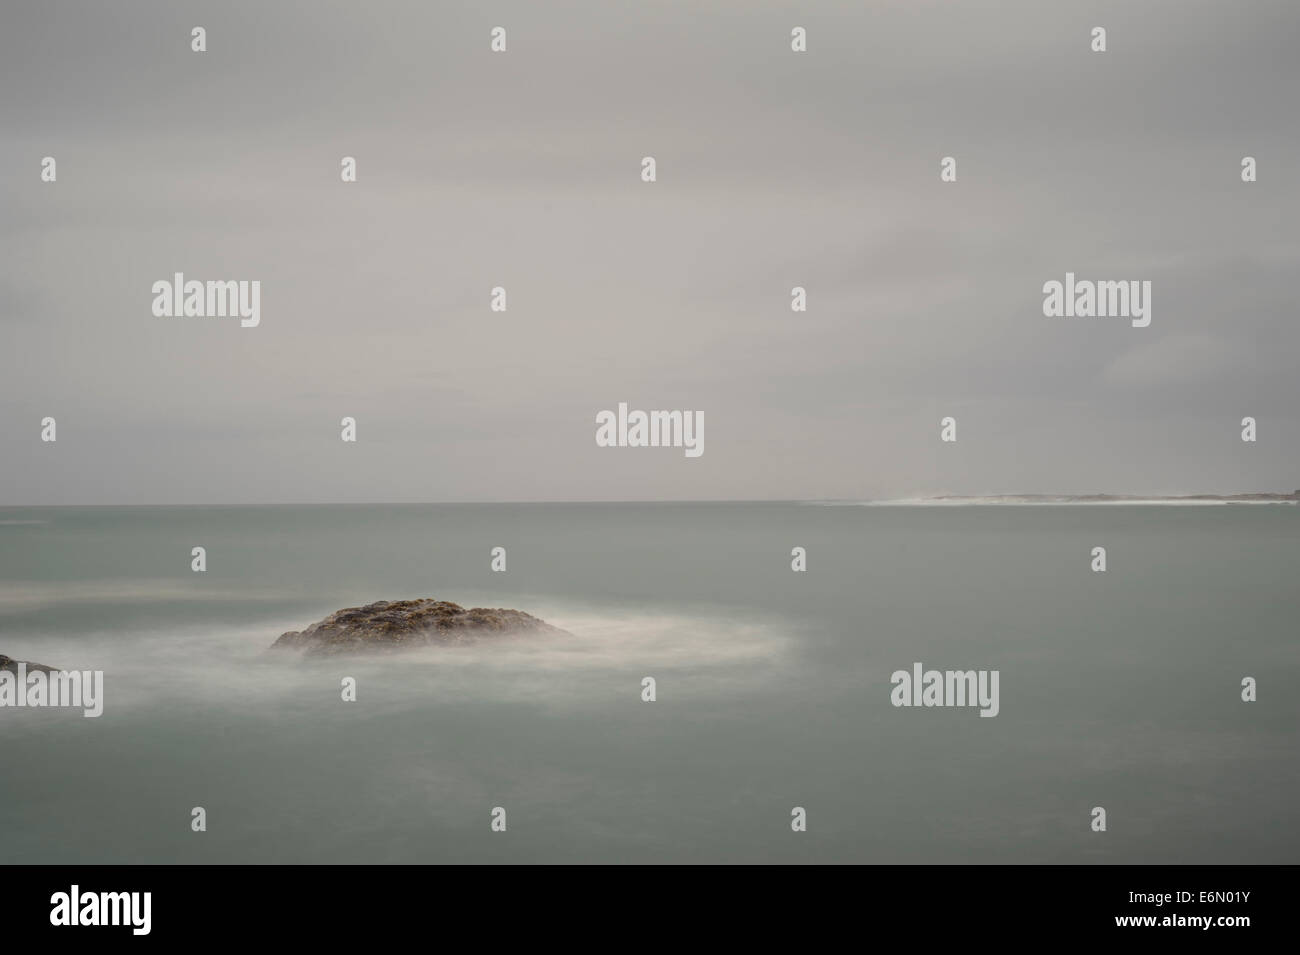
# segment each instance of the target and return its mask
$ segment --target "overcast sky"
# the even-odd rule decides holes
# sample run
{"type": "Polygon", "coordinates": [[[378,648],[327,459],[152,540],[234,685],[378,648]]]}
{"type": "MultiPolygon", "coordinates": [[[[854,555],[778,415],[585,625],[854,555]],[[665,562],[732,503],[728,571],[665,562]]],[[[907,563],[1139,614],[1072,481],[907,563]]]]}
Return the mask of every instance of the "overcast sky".
{"type": "Polygon", "coordinates": [[[933,493],[1287,491],[1300,487],[1299,123],[1300,9],[1294,2],[765,2],[721,0],[610,2],[132,3],[6,3],[0,21],[0,504],[881,498],[933,493]],[[705,451],[597,448],[595,415],[623,400],[633,408],[702,410],[705,451]],[[1042,284],[1070,270],[1081,278],[1152,281],[1152,320],[1044,318],[1042,284]],[[180,271],[188,278],[260,280],[262,320],[155,318],[151,285],[180,271]],[[957,418],[957,444],[939,443],[939,420],[957,418]],[[489,52],[491,27],[507,28],[508,53],[489,52]],[[958,182],[939,182],[940,157],[956,157],[958,182]],[[359,182],[340,182],[341,157],[356,156],[359,182]],[[1090,52],[1091,27],[1108,28],[1108,52],[1090,52]],[[190,29],[205,26],[209,52],[190,52],[190,29]],[[808,288],[808,312],[790,311],[792,286],[808,288]],[[1239,440],[1245,415],[1259,419],[1258,443],[1239,440]],[[1259,182],[1241,183],[1240,161],[1257,157],[1259,182]],[[41,157],[57,158],[57,183],[40,182],[41,157]],[[357,443],[340,441],[342,416],[358,419],[357,443]],[[792,27],[807,28],[808,53],[790,51],[792,27]],[[507,288],[508,312],[489,310],[491,288],[507,288]],[[40,441],[42,417],[57,418],[57,443],[40,441]],[[658,182],[639,179],[645,155],[657,158],[658,182]]]}

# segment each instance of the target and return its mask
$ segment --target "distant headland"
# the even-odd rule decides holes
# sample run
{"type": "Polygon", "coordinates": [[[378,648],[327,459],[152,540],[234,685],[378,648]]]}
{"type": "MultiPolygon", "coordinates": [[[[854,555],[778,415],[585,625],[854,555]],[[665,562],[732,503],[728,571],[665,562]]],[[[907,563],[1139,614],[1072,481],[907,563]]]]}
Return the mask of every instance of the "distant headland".
{"type": "Polygon", "coordinates": [[[1040,494],[970,495],[941,495],[923,499],[925,502],[963,504],[1089,504],[1232,504],[1285,503],[1294,504],[1300,501],[1300,489],[1290,493],[1257,492],[1221,495],[1212,494],[1161,495],[1092,494],[1084,495],[1040,494]]]}

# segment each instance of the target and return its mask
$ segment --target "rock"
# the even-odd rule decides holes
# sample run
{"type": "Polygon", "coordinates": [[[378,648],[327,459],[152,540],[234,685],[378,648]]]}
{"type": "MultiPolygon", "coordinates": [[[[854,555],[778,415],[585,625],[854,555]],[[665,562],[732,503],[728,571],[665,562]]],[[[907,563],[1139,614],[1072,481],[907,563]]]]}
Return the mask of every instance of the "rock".
{"type": "Polygon", "coordinates": [[[0,670],[8,671],[17,674],[19,663],[25,663],[27,673],[38,672],[52,673],[57,672],[54,668],[41,664],[16,660],[3,654],[0,654],[0,670]]]}
{"type": "Polygon", "coordinates": [[[272,649],[299,649],[310,655],[328,655],[401,649],[411,647],[461,645],[477,642],[481,638],[523,634],[560,634],[564,632],[527,613],[509,609],[464,608],[452,602],[423,598],[413,600],[381,601],[357,608],[343,608],[304,630],[285,632],[272,645],[272,649]]]}

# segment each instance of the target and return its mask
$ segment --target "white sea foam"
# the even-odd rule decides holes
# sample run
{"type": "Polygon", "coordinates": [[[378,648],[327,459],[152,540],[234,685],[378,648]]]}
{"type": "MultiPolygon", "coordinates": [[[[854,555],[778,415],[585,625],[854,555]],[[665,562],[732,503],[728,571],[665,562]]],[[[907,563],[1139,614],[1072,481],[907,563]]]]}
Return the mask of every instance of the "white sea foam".
{"type": "Polygon", "coordinates": [[[463,646],[434,646],[381,655],[304,656],[294,651],[268,649],[283,631],[305,628],[311,619],[282,619],[246,626],[122,633],[102,632],[72,636],[11,635],[2,649],[11,656],[57,667],[95,668],[106,672],[106,719],[123,710],[159,705],[230,705],[245,711],[340,701],[340,678],[352,675],[369,704],[396,706],[453,700],[529,701],[579,705],[594,698],[590,691],[623,693],[637,701],[642,677],[652,676],[667,683],[674,694],[688,693],[696,686],[716,692],[766,678],[789,645],[788,634],[777,624],[715,616],[578,611],[513,601],[567,632],[489,638],[463,646]]]}

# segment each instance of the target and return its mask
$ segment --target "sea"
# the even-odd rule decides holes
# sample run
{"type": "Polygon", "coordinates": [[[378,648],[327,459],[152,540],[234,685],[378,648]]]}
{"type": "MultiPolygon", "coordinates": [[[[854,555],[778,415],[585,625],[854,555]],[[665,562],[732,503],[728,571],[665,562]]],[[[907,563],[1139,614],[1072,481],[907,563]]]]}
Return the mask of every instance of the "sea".
{"type": "Polygon", "coordinates": [[[943,505],[748,502],[0,508],[0,653],[62,669],[103,672],[102,716],[71,707],[0,707],[0,863],[1300,863],[1300,509],[1292,505],[943,505]],[[377,657],[302,658],[269,645],[340,608],[416,596],[527,611],[566,631],[377,657]],[[998,672],[998,714],[984,717],[977,706],[896,706],[894,674],[923,669],[998,672]],[[504,548],[505,571],[493,570],[493,548],[504,548]],[[194,571],[194,547],[204,548],[206,570],[194,571]]]}

